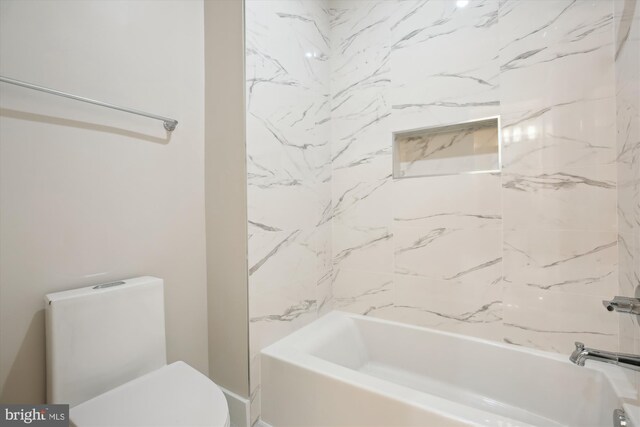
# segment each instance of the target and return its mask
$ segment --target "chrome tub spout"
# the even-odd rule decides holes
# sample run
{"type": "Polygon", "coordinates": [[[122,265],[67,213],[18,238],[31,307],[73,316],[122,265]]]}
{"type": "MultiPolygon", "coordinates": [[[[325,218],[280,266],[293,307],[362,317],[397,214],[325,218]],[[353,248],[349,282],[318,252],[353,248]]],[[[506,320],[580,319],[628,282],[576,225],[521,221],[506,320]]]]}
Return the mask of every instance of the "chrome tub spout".
{"type": "Polygon", "coordinates": [[[575,349],[570,357],[570,361],[579,366],[584,366],[587,360],[592,360],[615,365],[636,371],[640,371],[640,356],[638,355],[619,353],[587,348],[580,342],[575,342],[575,349]]]}

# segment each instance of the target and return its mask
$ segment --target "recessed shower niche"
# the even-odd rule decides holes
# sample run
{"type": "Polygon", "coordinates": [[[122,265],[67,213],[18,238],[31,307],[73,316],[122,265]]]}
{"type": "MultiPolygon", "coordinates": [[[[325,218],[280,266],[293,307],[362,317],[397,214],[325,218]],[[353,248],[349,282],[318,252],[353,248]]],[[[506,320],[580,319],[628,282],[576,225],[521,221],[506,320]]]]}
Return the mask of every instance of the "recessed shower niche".
{"type": "Polygon", "coordinates": [[[496,172],[500,170],[500,121],[498,116],[489,118],[435,127],[431,127],[393,133],[393,178],[399,178],[466,173],[496,172]]]}

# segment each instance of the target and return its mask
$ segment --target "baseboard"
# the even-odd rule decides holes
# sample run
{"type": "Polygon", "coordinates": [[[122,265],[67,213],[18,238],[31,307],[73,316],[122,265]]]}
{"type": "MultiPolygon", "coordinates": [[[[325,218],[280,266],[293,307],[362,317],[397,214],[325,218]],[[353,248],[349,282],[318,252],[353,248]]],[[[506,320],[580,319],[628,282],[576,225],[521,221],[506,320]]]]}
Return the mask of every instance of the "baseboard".
{"type": "Polygon", "coordinates": [[[249,400],[242,397],[222,387],[220,387],[224,394],[229,407],[230,419],[230,427],[251,427],[250,424],[249,400]]]}

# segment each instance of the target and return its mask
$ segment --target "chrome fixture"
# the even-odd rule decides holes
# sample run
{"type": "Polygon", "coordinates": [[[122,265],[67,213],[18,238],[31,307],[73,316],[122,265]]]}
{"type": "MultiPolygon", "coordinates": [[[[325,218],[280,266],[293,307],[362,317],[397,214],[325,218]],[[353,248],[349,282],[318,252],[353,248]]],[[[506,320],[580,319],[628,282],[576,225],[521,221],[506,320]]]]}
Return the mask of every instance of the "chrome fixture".
{"type": "Polygon", "coordinates": [[[629,426],[625,412],[621,409],[615,409],[613,412],[613,426],[616,427],[629,427],[629,426]]]}
{"type": "Polygon", "coordinates": [[[609,311],[614,311],[622,313],[627,313],[631,314],[640,315],[640,298],[626,297],[620,296],[616,296],[611,300],[603,300],[602,302],[605,307],[609,311]]]}
{"type": "Polygon", "coordinates": [[[92,287],[92,289],[102,289],[117,286],[122,285],[126,283],[125,281],[116,281],[118,282],[113,282],[102,284],[97,285],[92,287]]]}
{"type": "Polygon", "coordinates": [[[84,102],[125,112],[163,121],[164,129],[170,132],[174,130],[178,124],[177,120],[157,115],[136,110],[122,107],[107,103],[79,96],[56,90],[21,81],[6,77],[0,75],[0,82],[11,84],[35,90],[84,102]]]}
{"type": "Polygon", "coordinates": [[[602,350],[587,348],[580,342],[575,342],[575,349],[570,357],[570,361],[579,366],[584,366],[586,360],[592,360],[617,365],[621,367],[636,371],[640,371],[640,356],[638,355],[610,352],[602,350]]]}

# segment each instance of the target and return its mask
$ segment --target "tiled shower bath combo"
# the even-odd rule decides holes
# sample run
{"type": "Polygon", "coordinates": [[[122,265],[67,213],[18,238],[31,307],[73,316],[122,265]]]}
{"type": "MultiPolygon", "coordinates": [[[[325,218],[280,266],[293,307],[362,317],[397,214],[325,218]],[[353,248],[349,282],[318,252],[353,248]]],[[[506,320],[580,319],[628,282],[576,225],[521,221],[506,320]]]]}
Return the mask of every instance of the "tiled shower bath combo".
{"type": "Polygon", "coordinates": [[[635,319],[613,315],[602,308],[601,300],[617,294],[631,295],[640,272],[639,224],[638,21],[640,12],[630,1],[336,1],[247,1],[247,79],[250,333],[252,418],[258,417],[260,404],[260,351],[268,345],[333,309],[569,355],[578,340],[597,348],[638,353],[640,337],[635,319]],[[492,117],[500,117],[502,170],[393,179],[393,133],[462,123],[492,117]]]}

